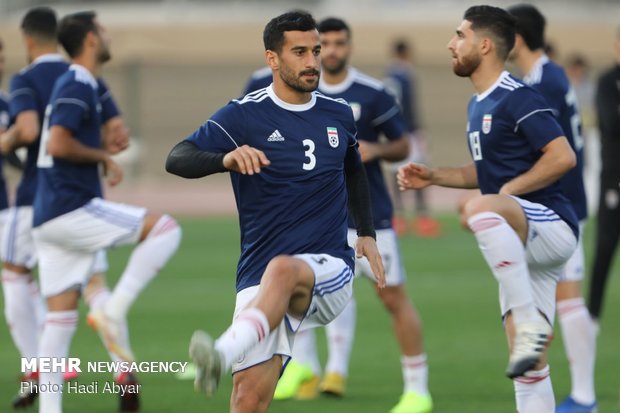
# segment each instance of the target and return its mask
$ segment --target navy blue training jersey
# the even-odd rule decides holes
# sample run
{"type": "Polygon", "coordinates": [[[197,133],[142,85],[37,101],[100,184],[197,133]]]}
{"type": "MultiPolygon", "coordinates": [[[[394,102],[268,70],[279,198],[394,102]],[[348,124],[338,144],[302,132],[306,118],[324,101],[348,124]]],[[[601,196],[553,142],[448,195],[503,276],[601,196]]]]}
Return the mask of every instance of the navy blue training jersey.
{"type": "MultiPolygon", "coordinates": [[[[47,105],[55,83],[60,76],[65,73],[69,65],[60,54],[46,54],[36,59],[12,78],[11,83],[10,114],[12,119],[16,119],[19,114],[26,111],[36,111],[38,115],[41,129],[45,114],[45,109],[47,105]]],[[[37,175],[36,166],[39,144],[39,138],[32,144],[27,146],[27,155],[21,180],[17,188],[15,206],[32,206],[37,184],[37,175]]]]}
{"type": "Polygon", "coordinates": [[[47,221],[81,207],[96,197],[101,197],[101,187],[97,163],[76,163],[50,156],[46,151],[47,141],[49,137],[49,128],[58,125],[70,130],[73,137],[84,145],[94,148],[101,148],[101,104],[99,99],[97,81],[88,70],[81,66],[73,64],[66,73],[59,78],[55,86],[46,111],[45,128],[41,140],[41,147],[37,164],[39,170],[37,191],[34,203],[34,227],[39,226],[47,221]]]}
{"type": "Polygon", "coordinates": [[[412,68],[409,65],[397,62],[388,68],[384,82],[388,91],[395,96],[400,106],[402,115],[409,132],[414,132],[420,127],[417,115],[415,96],[415,79],[412,68]]]}
{"type": "Polygon", "coordinates": [[[552,109],[555,116],[576,155],[577,165],[563,176],[560,180],[562,190],[572,204],[579,220],[587,218],[587,202],[583,177],[583,164],[584,160],[583,153],[584,142],[581,133],[581,121],[577,106],[577,97],[562,67],[550,61],[547,56],[543,56],[528,75],[524,78],[524,82],[540,92],[552,109]]]}
{"type": "Polygon", "coordinates": [[[353,250],[347,245],[347,193],[344,169],[344,160],[349,147],[356,145],[354,120],[349,107],[344,103],[313,92],[311,101],[302,105],[292,105],[280,100],[270,86],[231,102],[217,112],[187,139],[202,150],[217,153],[227,153],[245,144],[263,151],[271,163],[258,174],[244,175],[234,172],[230,173],[239,215],[241,242],[241,253],[237,270],[237,291],[259,284],[263,273],[269,261],[276,256],[306,253],[325,253],[342,259],[353,269],[353,250]]]}
{"type": "Polygon", "coordinates": [[[104,124],[109,120],[115,117],[120,116],[120,111],[112,95],[103,79],[97,77],[97,91],[99,96],[99,100],[101,105],[101,123],[104,124]]]}
{"type": "Polygon", "coordinates": [[[270,67],[264,67],[257,70],[252,74],[250,78],[247,82],[244,89],[243,96],[260,89],[262,89],[268,86],[272,83],[273,78],[272,71],[270,67]]]}
{"type": "MultiPolygon", "coordinates": [[[[9,128],[10,123],[9,104],[8,97],[4,93],[0,91],[0,133],[9,128]]],[[[3,172],[3,158],[0,154],[0,210],[5,210],[8,206],[8,197],[7,192],[6,183],[3,172]]]]}
{"type": "MultiPolygon", "coordinates": [[[[335,85],[329,85],[321,81],[319,85],[319,91],[327,96],[345,99],[352,108],[357,129],[357,139],[377,143],[381,133],[389,140],[394,140],[402,138],[406,131],[399,107],[393,96],[387,92],[381,82],[360,72],[353,68],[349,68],[347,77],[342,83],[335,85]]],[[[365,163],[370,189],[375,229],[386,229],[392,227],[392,219],[393,209],[390,198],[381,169],[380,159],[376,159],[365,163]]],[[[349,218],[349,228],[355,228],[354,222],[349,218]]]]}
{"type": "MultiPolygon", "coordinates": [[[[476,167],[479,186],[483,194],[497,194],[505,183],[531,169],[542,155],[541,149],[551,141],[564,135],[548,104],[538,92],[511,76],[504,71],[497,82],[483,94],[474,96],[469,103],[467,133],[470,151],[476,167]]],[[[557,182],[549,186],[518,197],[546,206],[555,212],[578,234],[578,222],[573,208],[562,192],[559,183],[557,182]]],[[[556,220],[551,217],[544,220],[556,220]]]]}

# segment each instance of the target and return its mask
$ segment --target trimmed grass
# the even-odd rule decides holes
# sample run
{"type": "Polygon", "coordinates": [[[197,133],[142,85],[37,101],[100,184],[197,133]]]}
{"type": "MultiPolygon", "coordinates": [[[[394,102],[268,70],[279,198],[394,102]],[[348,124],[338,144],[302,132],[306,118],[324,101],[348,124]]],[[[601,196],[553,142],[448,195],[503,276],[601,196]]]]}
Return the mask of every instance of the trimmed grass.
{"type": "MultiPolygon", "coordinates": [[[[401,248],[409,278],[408,289],[424,321],[425,339],[430,368],[430,386],[435,404],[435,413],[515,412],[512,384],[503,374],[507,359],[507,349],[499,315],[496,283],[483,261],[472,236],[460,228],[455,216],[441,216],[445,234],[439,239],[402,238],[401,248]]],[[[136,303],[129,316],[133,348],[141,361],[186,361],[188,342],[193,330],[200,327],[218,335],[229,325],[233,309],[235,274],[239,245],[237,222],[234,218],[182,219],[184,238],[180,251],[136,303]]],[[[398,347],[393,337],[390,319],[377,299],[371,284],[364,279],[358,279],[355,286],[358,305],[358,325],[350,369],[348,392],[343,400],[322,399],[306,402],[277,402],[272,405],[271,412],[387,412],[397,401],[402,389],[398,347]]],[[[232,379],[226,376],[216,397],[210,401],[194,393],[191,382],[176,380],[172,374],[140,374],[142,385],[143,412],[227,412],[232,379]]],[[[620,281],[612,276],[607,293],[605,312],[598,344],[596,383],[601,412],[618,412],[618,355],[620,307],[620,281]]],[[[5,327],[0,329],[0,411],[9,411],[10,401],[18,387],[19,357],[5,327]]],[[[108,357],[95,334],[84,324],[86,309],[82,306],[80,323],[71,348],[71,356],[81,358],[83,366],[88,361],[107,361],[108,357]]],[[[65,413],[116,411],[116,396],[102,393],[94,395],[64,395],[65,413]]],[[[557,401],[561,400],[570,390],[567,364],[559,329],[549,355],[557,401]]],[[[128,248],[110,252],[110,282],[116,281],[128,255],[128,248]]],[[[105,374],[84,372],[78,380],[82,385],[99,380],[99,390],[111,377],[105,374]]],[[[318,331],[320,356],[325,359],[324,331],[318,331]]],[[[587,257],[591,257],[591,235],[586,233],[587,257]]],[[[619,272],[617,264],[612,273],[619,272]]]]}

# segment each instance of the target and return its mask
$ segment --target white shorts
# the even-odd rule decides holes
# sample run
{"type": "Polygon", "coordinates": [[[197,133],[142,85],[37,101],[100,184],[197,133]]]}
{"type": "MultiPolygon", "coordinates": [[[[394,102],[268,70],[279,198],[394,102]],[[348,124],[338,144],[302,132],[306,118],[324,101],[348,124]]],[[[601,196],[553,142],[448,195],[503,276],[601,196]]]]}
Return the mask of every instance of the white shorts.
{"type": "MultiPolygon", "coordinates": [[[[573,232],[567,223],[561,219],[540,221],[542,213],[550,219],[560,218],[555,212],[541,204],[534,203],[517,197],[512,197],[523,207],[528,223],[528,237],[526,245],[526,257],[533,290],[535,306],[547,317],[549,322],[553,324],[555,312],[555,299],[557,282],[568,260],[573,254],[577,245],[577,240],[573,232]]],[[[504,293],[500,287],[500,301],[502,316],[510,310],[506,304],[504,293]]]]}
{"type": "Polygon", "coordinates": [[[10,213],[10,208],[6,208],[6,209],[0,211],[0,250],[1,248],[2,242],[2,238],[5,225],[8,219],[9,211],[10,213]]]}
{"type": "Polygon", "coordinates": [[[8,216],[2,234],[2,241],[0,250],[0,254],[3,262],[25,267],[31,269],[35,267],[37,262],[37,255],[35,251],[35,246],[33,242],[32,233],[33,209],[31,206],[22,206],[9,208],[8,216]]]}
{"type": "Polygon", "coordinates": [[[103,273],[107,272],[108,268],[108,265],[107,254],[106,250],[101,250],[96,253],[95,260],[93,266],[92,273],[94,274],[99,273],[103,273]]]}
{"type": "MultiPolygon", "coordinates": [[[[376,243],[384,265],[386,281],[386,286],[398,286],[404,284],[406,280],[406,274],[402,262],[397,237],[395,231],[391,229],[382,229],[376,231],[376,243]]],[[[355,260],[355,276],[363,275],[375,282],[375,278],[366,256],[355,260]]],[[[348,243],[354,249],[357,238],[356,230],[349,229],[348,234],[348,243]]]]}
{"type": "Polygon", "coordinates": [[[585,271],[585,261],[583,241],[583,236],[585,224],[585,220],[580,223],[580,234],[576,249],[565,265],[564,270],[561,272],[559,282],[579,282],[583,280],[585,271]]]}
{"type": "Polygon", "coordinates": [[[42,294],[46,297],[58,294],[72,288],[81,288],[92,272],[97,252],[110,247],[137,243],[142,230],[146,209],[112,202],[95,197],[85,206],[55,218],[34,229],[33,236],[39,257],[39,269],[42,294]]]}
{"type": "MultiPolygon", "coordinates": [[[[287,314],[277,328],[271,331],[265,339],[234,363],[232,367],[233,373],[246,369],[269,360],[275,355],[281,355],[284,366],[291,356],[295,332],[326,325],[339,315],[350,300],[352,295],[352,281],[354,277],[353,270],[341,259],[325,254],[300,254],[293,257],[303,260],[313,269],[315,277],[315,283],[312,300],[305,318],[301,320],[287,314]]],[[[237,293],[235,309],[233,320],[257,294],[259,286],[257,285],[245,289],[237,293]]]]}

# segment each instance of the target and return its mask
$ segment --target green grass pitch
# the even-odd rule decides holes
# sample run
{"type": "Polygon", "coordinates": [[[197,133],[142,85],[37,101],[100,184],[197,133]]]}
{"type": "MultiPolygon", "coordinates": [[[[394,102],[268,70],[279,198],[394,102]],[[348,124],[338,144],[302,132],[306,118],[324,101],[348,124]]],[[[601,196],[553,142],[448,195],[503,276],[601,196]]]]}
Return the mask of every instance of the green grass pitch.
{"type": "MultiPolygon", "coordinates": [[[[430,368],[430,387],[435,403],[435,413],[514,412],[512,383],[502,375],[508,358],[499,316],[496,283],[483,261],[472,236],[460,228],[455,216],[443,216],[444,235],[437,240],[403,237],[401,247],[409,279],[407,287],[422,316],[430,368]]],[[[238,228],[235,218],[181,219],[184,237],[180,251],[139,299],[129,315],[133,348],[140,361],[169,361],[186,360],[189,339],[194,329],[203,328],[218,336],[229,323],[233,309],[236,260],[238,255],[238,228]]],[[[366,279],[357,279],[355,288],[358,305],[358,325],[351,363],[348,391],[343,400],[322,399],[306,402],[275,402],[269,410],[276,413],[295,412],[387,412],[397,401],[402,389],[398,349],[392,334],[390,320],[366,279]]],[[[141,374],[143,412],[227,412],[232,379],[226,376],[215,398],[209,400],[194,392],[192,382],[176,380],[172,374],[141,374]]],[[[620,333],[620,279],[612,274],[599,338],[596,383],[601,412],[617,412],[620,378],[618,374],[620,333]]],[[[0,327],[0,412],[10,411],[10,401],[18,387],[19,359],[3,320],[0,327]]],[[[71,355],[85,361],[108,361],[96,334],[84,324],[86,309],[82,305],[80,323],[71,348],[71,355]]],[[[64,395],[65,413],[90,412],[115,412],[117,400],[113,394],[64,395]]],[[[558,329],[551,350],[550,360],[556,399],[561,400],[569,390],[568,370],[558,329]]],[[[128,254],[128,248],[110,252],[110,282],[116,280],[128,254]]],[[[107,374],[83,373],[78,380],[82,383],[110,380],[107,374]]],[[[324,333],[318,332],[321,357],[325,359],[324,333]]],[[[591,230],[586,235],[587,255],[591,259],[591,230]]],[[[619,272],[616,264],[613,273],[619,272]]]]}

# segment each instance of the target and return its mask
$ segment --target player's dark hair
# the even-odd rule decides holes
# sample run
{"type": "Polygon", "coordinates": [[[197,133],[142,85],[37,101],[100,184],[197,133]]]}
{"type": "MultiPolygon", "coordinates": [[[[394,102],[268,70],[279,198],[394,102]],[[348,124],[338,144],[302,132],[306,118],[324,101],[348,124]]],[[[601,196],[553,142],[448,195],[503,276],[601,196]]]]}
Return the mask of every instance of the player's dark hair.
{"type": "Polygon", "coordinates": [[[66,15],[60,22],[58,33],[58,37],[59,41],[70,57],[73,58],[80,55],[83,51],[84,41],[89,32],[99,32],[95,23],[96,13],[93,11],[85,11],[66,15]]]}
{"type": "Polygon", "coordinates": [[[315,21],[310,13],[300,10],[295,10],[283,14],[272,19],[265,27],[263,34],[263,39],[265,50],[270,50],[279,53],[281,50],[284,43],[284,33],[288,31],[307,31],[316,30],[317,26],[315,21]]]}
{"type": "Polygon", "coordinates": [[[35,7],[28,11],[22,20],[21,25],[22,32],[26,35],[32,36],[48,42],[56,42],[57,30],[57,20],[55,11],[48,7],[35,7]]]}
{"type": "Polygon", "coordinates": [[[497,56],[502,60],[506,60],[510,52],[514,46],[515,38],[515,18],[504,9],[492,6],[484,5],[479,6],[473,6],[466,10],[463,18],[471,23],[471,29],[476,32],[481,31],[486,31],[493,39],[495,44],[497,56]]]}
{"type": "Polygon", "coordinates": [[[516,19],[516,33],[522,36],[523,39],[528,48],[533,51],[543,48],[545,44],[544,35],[546,23],[546,19],[535,6],[528,4],[519,4],[510,7],[507,9],[516,19]]]}
{"type": "Polygon", "coordinates": [[[409,51],[409,44],[406,40],[400,39],[401,40],[396,40],[393,47],[394,53],[398,56],[402,56],[408,53],[409,51]]]}
{"type": "Polygon", "coordinates": [[[345,21],[339,18],[331,17],[326,18],[319,22],[318,29],[319,33],[323,33],[337,31],[346,31],[348,38],[351,38],[351,32],[350,28],[345,21]]]}

